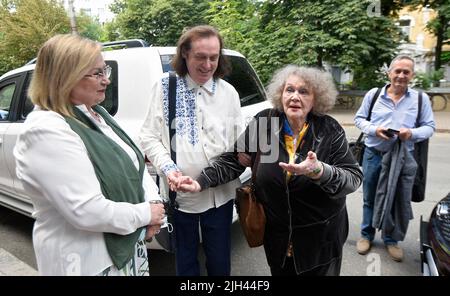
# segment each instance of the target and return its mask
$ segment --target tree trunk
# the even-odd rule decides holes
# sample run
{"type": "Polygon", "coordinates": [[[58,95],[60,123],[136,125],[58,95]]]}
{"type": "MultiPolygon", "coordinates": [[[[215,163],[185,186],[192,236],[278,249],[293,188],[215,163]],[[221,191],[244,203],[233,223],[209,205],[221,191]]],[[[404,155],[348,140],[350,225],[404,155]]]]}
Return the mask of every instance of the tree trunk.
{"type": "Polygon", "coordinates": [[[435,60],[434,67],[436,71],[440,69],[441,67],[441,60],[442,48],[444,39],[444,35],[448,20],[447,20],[445,16],[441,15],[439,17],[439,25],[436,36],[437,36],[437,41],[435,51],[435,60]]]}
{"type": "Polygon", "coordinates": [[[319,50],[321,52],[318,52],[317,59],[317,65],[319,68],[323,68],[323,60],[322,51],[321,53],[322,49],[320,47],[319,50]]]}

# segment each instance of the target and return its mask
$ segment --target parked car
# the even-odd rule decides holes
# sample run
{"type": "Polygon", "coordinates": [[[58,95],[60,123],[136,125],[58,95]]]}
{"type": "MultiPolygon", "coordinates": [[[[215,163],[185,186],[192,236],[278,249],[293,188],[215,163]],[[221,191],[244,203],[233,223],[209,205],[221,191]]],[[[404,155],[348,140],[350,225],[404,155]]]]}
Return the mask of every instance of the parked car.
{"type": "MultiPolygon", "coordinates": [[[[140,40],[127,40],[104,44],[104,58],[106,63],[112,67],[111,83],[108,87],[105,100],[102,104],[114,117],[131,137],[136,140],[148,110],[150,101],[150,90],[155,81],[161,77],[162,73],[171,70],[170,62],[176,51],[176,47],[150,47],[140,40]]],[[[26,65],[0,76],[0,205],[30,216],[33,210],[32,204],[15,172],[15,160],[13,156],[13,148],[22,124],[29,113],[34,107],[27,95],[27,91],[34,67],[34,59],[26,65]]],[[[224,78],[235,87],[240,97],[243,116],[247,123],[260,110],[270,107],[263,87],[257,75],[245,57],[236,51],[224,50],[225,54],[231,63],[232,67],[232,73],[224,78]]],[[[243,183],[251,177],[248,170],[240,176],[243,183]]],[[[149,163],[148,168],[154,177],[155,171],[149,163]]]]}
{"type": "Polygon", "coordinates": [[[450,276],[450,192],[446,197],[441,200],[434,208],[431,214],[428,222],[421,220],[420,227],[420,241],[421,251],[422,271],[423,275],[428,276],[450,276]]]}

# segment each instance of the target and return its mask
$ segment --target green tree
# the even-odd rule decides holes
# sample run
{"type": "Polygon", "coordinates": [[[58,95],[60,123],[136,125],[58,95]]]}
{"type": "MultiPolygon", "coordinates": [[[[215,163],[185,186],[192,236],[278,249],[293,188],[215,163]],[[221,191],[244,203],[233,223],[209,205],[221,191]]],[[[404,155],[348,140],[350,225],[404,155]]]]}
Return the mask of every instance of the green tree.
{"type": "Polygon", "coordinates": [[[210,24],[216,27],[220,32],[224,40],[226,47],[240,51],[242,53],[246,54],[250,51],[258,37],[258,32],[259,20],[258,15],[259,2],[248,0],[229,0],[225,1],[221,0],[209,1],[209,9],[207,12],[207,18],[210,24]]]}
{"type": "Polygon", "coordinates": [[[82,13],[76,16],[78,30],[80,35],[93,40],[102,41],[108,41],[104,39],[103,38],[104,34],[104,30],[98,20],[93,18],[90,16],[82,12],[82,13]]]}
{"type": "Polygon", "coordinates": [[[319,2],[310,0],[273,0],[264,2],[261,11],[259,29],[261,33],[257,36],[262,38],[256,45],[252,53],[257,61],[255,65],[265,82],[274,70],[286,64],[291,63],[323,67],[324,62],[345,69],[354,70],[355,83],[364,87],[377,84],[379,80],[377,71],[383,64],[388,62],[397,46],[398,31],[392,20],[382,15],[371,17],[367,12],[368,5],[373,1],[345,0],[324,0],[319,2]]]}
{"type": "MultiPolygon", "coordinates": [[[[0,74],[22,65],[36,56],[39,49],[44,42],[56,34],[70,33],[70,24],[69,19],[65,10],[58,0],[0,0],[0,74]]],[[[102,30],[100,24],[85,14],[82,14],[77,17],[78,26],[80,35],[96,40],[100,39],[102,35],[102,30]]]]}
{"type": "Polygon", "coordinates": [[[146,40],[149,44],[162,46],[175,45],[183,29],[187,27],[206,23],[205,16],[208,5],[206,0],[115,0],[110,9],[116,14],[116,24],[108,29],[115,29],[107,34],[112,37],[116,36],[119,38],[140,38],[146,40]]]}
{"type": "Polygon", "coordinates": [[[0,47],[0,63],[1,67],[0,72],[5,72],[21,65],[33,58],[42,44],[49,38],[57,33],[62,33],[69,32],[69,21],[66,13],[64,9],[57,1],[48,0],[18,0],[14,1],[2,1],[0,9],[0,32],[2,32],[0,47]]]}
{"type": "Polygon", "coordinates": [[[425,7],[432,8],[437,14],[436,18],[432,19],[427,23],[426,28],[429,32],[436,36],[435,59],[434,67],[437,72],[442,66],[442,50],[443,46],[450,43],[450,0],[411,0],[411,8],[414,9],[425,7]]]}

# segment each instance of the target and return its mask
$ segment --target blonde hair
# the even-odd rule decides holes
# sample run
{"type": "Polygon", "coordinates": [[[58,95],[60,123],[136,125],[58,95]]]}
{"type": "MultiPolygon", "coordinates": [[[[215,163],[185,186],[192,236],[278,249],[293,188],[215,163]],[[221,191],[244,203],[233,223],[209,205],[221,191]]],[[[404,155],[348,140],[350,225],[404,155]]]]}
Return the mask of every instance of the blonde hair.
{"type": "Polygon", "coordinates": [[[101,45],[94,41],[79,36],[74,34],[55,35],[47,41],[46,41],[39,51],[35,68],[33,74],[28,93],[33,103],[45,110],[50,110],[66,116],[73,116],[70,94],[75,85],[85,76],[101,53],[101,45]]]}
{"type": "Polygon", "coordinates": [[[283,112],[282,96],[286,81],[292,74],[302,79],[308,87],[310,87],[314,95],[314,100],[313,107],[311,111],[318,114],[324,114],[333,108],[338,93],[331,75],[327,72],[316,68],[308,67],[301,67],[294,65],[288,65],[276,71],[272,78],[270,83],[267,88],[268,95],[274,107],[280,111],[283,112]]]}

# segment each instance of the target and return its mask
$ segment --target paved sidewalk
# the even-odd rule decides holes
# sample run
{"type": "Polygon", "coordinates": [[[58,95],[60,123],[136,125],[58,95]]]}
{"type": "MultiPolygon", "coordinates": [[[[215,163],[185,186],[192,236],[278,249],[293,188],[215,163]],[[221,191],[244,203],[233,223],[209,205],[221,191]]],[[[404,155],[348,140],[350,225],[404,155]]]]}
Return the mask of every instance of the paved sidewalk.
{"type": "Polygon", "coordinates": [[[37,276],[38,272],[34,269],[17,258],[5,250],[0,247],[0,276],[37,276]]]}
{"type": "MultiPolygon", "coordinates": [[[[329,114],[337,120],[338,120],[341,125],[345,127],[354,126],[354,116],[357,110],[349,109],[333,109],[329,114]]],[[[436,133],[450,133],[450,111],[435,111],[434,116],[436,124],[436,133]]]]}

